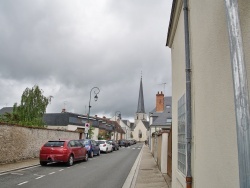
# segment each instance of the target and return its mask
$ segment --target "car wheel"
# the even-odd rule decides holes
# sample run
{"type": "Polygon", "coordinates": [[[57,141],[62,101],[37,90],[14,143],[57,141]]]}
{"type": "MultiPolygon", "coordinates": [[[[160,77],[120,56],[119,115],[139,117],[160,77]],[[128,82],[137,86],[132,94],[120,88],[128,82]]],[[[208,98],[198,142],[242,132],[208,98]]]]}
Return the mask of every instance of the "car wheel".
{"type": "Polygon", "coordinates": [[[67,166],[72,166],[74,161],[74,159],[73,155],[70,155],[70,156],[67,162],[67,166]]]}
{"type": "Polygon", "coordinates": [[[99,150],[97,154],[99,157],[101,152],[101,151],[99,150]]]}
{"type": "Polygon", "coordinates": [[[88,161],[88,153],[86,153],[84,161],[86,161],[84,162],[88,161]]]}
{"type": "Polygon", "coordinates": [[[47,162],[41,161],[40,162],[41,167],[42,166],[46,166],[47,164],[47,162]]]}
{"type": "Polygon", "coordinates": [[[94,157],[94,155],[93,151],[91,151],[89,157],[92,158],[94,157]]]}

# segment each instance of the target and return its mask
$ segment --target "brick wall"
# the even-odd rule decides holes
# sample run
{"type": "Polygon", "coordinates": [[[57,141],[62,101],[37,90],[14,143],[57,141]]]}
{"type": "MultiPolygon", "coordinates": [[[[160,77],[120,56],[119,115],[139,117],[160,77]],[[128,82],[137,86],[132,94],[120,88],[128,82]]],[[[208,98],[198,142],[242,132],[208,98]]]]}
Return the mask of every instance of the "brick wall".
{"type": "Polygon", "coordinates": [[[163,95],[162,90],[160,94],[159,91],[156,95],[156,112],[163,112],[164,110],[164,93],[163,95]]]}
{"type": "Polygon", "coordinates": [[[0,164],[5,163],[9,163],[18,161],[31,158],[39,157],[39,151],[42,145],[49,140],[57,139],[62,138],[79,139],[79,134],[78,132],[59,130],[54,130],[48,129],[18,126],[16,125],[0,125],[0,164]]]}

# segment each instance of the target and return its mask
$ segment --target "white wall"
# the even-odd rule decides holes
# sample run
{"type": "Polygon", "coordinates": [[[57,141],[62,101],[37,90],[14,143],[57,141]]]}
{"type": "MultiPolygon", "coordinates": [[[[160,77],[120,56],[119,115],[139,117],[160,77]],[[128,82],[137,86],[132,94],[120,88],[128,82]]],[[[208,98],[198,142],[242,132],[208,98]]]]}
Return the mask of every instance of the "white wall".
{"type": "Polygon", "coordinates": [[[92,137],[93,140],[98,140],[99,128],[94,128],[93,133],[94,131],[94,135],[92,137]]]}
{"type": "Polygon", "coordinates": [[[138,121],[138,123],[137,123],[135,128],[133,132],[133,139],[137,140],[138,141],[143,141],[147,140],[147,134],[148,136],[147,130],[144,125],[142,121],[138,121]],[[142,134],[142,138],[139,138],[139,130],[141,130],[142,134]]]}
{"type": "MultiPolygon", "coordinates": [[[[234,104],[233,85],[227,29],[225,8],[224,1],[210,0],[196,1],[190,0],[190,31],[191,53],[192,77],[192,166],[193,188],[220,188],[224,187],[231,188],[239,187],[238,161],[234,104]]],[[[185,176],[178,170],[177,163],[177,151],[178,113],[177,104],[179,99],[185,92],[185,65],[183,15],[183,11],[181,8],[181,12],[171,51],[172,55],[172,125],[173,136],[172,155],[172,187],[185,187],[185,176]]],[[[250,38],[250,1],[239,0],[241,18],[241,22],[244,44],[244,48],[248,74],[248,83],[250,83],[250,57],[249,53],[250,46],[248,38],[250,38]]]]}

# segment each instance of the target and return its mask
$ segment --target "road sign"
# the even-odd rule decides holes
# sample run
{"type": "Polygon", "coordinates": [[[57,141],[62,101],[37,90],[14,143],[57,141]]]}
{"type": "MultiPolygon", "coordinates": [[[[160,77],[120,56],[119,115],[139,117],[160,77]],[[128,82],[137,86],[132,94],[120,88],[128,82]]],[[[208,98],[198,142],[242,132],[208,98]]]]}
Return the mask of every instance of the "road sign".
{"type": "Polygon", "coordinates": [[[90,123],[85,123],[85,133],[88,133],[88,131],[90,127],[90,123]]]}

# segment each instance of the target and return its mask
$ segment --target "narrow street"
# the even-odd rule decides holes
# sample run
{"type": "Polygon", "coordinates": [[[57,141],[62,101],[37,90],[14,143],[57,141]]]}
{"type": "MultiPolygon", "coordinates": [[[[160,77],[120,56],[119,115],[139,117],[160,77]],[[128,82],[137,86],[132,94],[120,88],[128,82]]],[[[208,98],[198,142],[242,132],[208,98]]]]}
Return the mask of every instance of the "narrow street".
{"type": "Polygon", "coordinates": [[[72,167],[68,167],[63,164],[52,164],[45,167],[40,166],[32,168],[11,172],[0,176],[1,188],[18,187],[22,187],[26,188],[31,187],[41,188],[48,187],[58,188],[65,187],[89,187],[87,188],[96,187],[102,187],[113,188],[122,187],[142,147],[142,144],[137,144],[126,148],[123,147],[119,150],[111,153],[105,154],[91,158],[86,162],[77,162],[72,167]]]}

